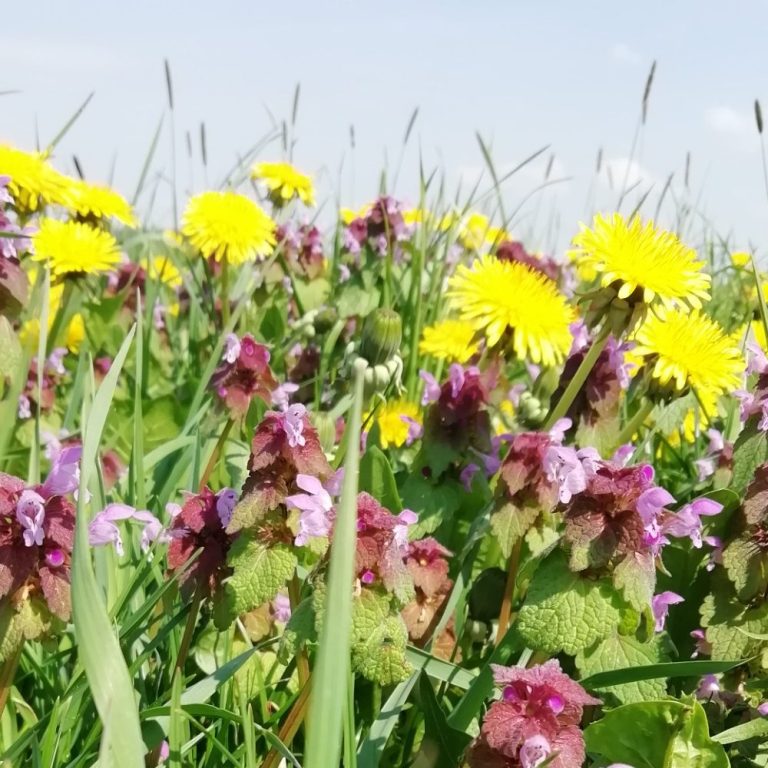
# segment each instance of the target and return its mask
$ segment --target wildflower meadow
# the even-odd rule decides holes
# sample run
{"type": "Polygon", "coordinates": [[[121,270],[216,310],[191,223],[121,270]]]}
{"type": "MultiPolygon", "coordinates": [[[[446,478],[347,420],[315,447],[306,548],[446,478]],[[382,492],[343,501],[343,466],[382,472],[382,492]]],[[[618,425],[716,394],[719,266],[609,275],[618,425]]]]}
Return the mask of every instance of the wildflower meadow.
{"type": "Polygon", "coordinates": [[[164,229],[143,224],[153,146],[134,196],[62,172],[57,142],[35,150],[30,144],[0,148],[0,765],[32,768],[277,767],[662,768],[744,768],[768,765],[768,282],[750,250],[654,221],[653,211],[624,204],[569,223],[569,245],[560,253],[535,253],[516,235],[500,197],[491,154],[482,146],[492,182],[454,197],[425,169],[416,199],[402,200],[388,192],[387,174],[362,209],[323,199],[286,140],[243,158],[221,185],[202,186],[178,200],[178,217],[164,229]]]}

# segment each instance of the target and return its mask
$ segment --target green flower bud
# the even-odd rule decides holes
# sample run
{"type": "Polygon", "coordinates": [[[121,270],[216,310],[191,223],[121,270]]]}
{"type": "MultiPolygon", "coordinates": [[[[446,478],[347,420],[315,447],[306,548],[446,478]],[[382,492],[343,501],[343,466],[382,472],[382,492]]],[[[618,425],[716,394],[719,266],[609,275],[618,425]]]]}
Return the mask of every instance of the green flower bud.
{"type": "Polygon", "coordinates": [[[363,328],[361,345],[360,350],[361,354],[371,365],[375,365],[387,362],[399,349],[402,337],[402,322],[398,313],[390,309],[378,308],[367,317],[363,328]]]}
{"type": "Polygon", "coordinates": [[[336,425],[334,420],[330,414],[326,412],[317,412],[312,415],[312,422],[317,431],[319,440],[322,448],[325,453],[331,453],[334,449],[336,437],[336,425]]]}

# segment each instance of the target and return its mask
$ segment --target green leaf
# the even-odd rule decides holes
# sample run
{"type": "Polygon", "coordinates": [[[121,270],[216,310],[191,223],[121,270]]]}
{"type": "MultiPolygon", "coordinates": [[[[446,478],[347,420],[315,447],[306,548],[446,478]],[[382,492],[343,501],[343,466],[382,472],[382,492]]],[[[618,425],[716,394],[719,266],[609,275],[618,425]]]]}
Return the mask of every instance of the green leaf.
{"type": "Polygon", "coordinates": [[[255,538],[256,534],[243,533],[233,543],[228,556],[228,563],[234,571],[225,584],[226,601],[231,620],[240,614],[255,608],[272,599],[294,574],[297,562],[295,554],[287,547],[281,544],[269,546],[255,538]]]}
{"type": "Polygon", "coordinates": [[[461,496],[463,492],[460,485],[452,481],[434,485],[419,472],[414,472],[407,479],[402,489],[402,499],[405,506],[417,513],[419,519],[411,528],[410,534],[411,538],[420,538],[434,532],[444,520],[449,518],[459,509],[461,496]]]}
{"type": "Polygon", "coordinates": [[[286,665],[295,657],[303,645],[310,640],[316,638],[315,619],[312,598],[308,597],[300,603],[292,613],[283,633],[277,655],[279,660],[286,665]]]}
{"type": "MultiPolygon", "coordinates": [[[[461,730],[452,727],[444,712],[438,702],[431,684],[427,675],[422,673],[419,686],[420,699],[425,718],[425,733],[420,752],[421,755],[428,755],[431,761],[429,765],[457,766],[460,758],[472,739],[470,735],[461,730]]],[[[417,757],[416,765],[420,764],[417,757]]]]}
{"type": "Polygon", "coordinates": [[[418,673],[413,673],[409,678],[396,686],[384,704],[379,714],[372,724],[368,733],[358,750],[357,759],[358,768],[378,768],[382,763],[382,757],[389,737],[405,707],[408,698],[419,677],[418,673]]]}
{"type": "Polygon", "coordinates": [[[734,445],[733,464],[733,473],[731,483],[731,487],[737,494],[742,495],[753,478],[756,469],[768,459],[768,435],[757,427],[758,421],[757,417],[752,417],[739,435],[734,445]]]}
{"type": "Polygon", "coordinates": [[[22,363],[23,356],[21,346],[18,338],[7,318],[4,316],[0,316],[0,377],[10,377],[22,363]]]}
{"type": "Polygon", "coordinates": [[[313,673],[313,683],[308,712],[305,768],[326,768],[338,765],[341,751],[342,721],[350,676],[350,662],[347,650],[350,642],[352,623],[352,587],[356,547],[357,502],[360,444],[365,364],[358,360],[354,366],[354,398],[347,429],[347,444],[344,482],[336,519],[331,547],[325,611],[320,632],[319,648],[313,673]]]}
{"type": "Polygon", "coordinates": [[[749,636],[768,633],[768,602],[753,608],[743,605],[734,598],[730,599],[718,591],[704,599],[701,608],[702,625],[705,629],[706,639],[712,646],[712,660],[740,658],[745,659],[755,654],[760,648],[761,642],[749,636]]]}
{"type": "Polygon", "coordinates": [[[371,446],[366,451],[361,460],[360,469],[359,490],[368,492],[384,506],[397,515],[403,508],[399,495],[394,475],[390,465],[384,453],[376,446],[371,446]]]}
{"type": "Polygon", "coordinates": [[[730,542],[725,548],[722,554],[722,563],[741,601],[746,603],[759,594],[764,593],[768,584],[768,557],[747,538],[737,538],[730,542]]]}
{"type": "Polygon", "coordinates": [[[577,654],[610,634],[619,625],[621,618],[621,602],[613,586],[606,580],[592,580],[583,578],[569,570],[565,556],[558,552],[548,557],[538,568],[529,587],[525,602],[521,609],[515,627],[527,646],[552,654],[564,651],[571,655],[577,654]]]}
{"type": "Polygon", "coordinates": [[[477,670],[471,669],[465,669],[450,662],[433,656],[428,652],[410,645],[406,651],[406,657],[416,671],[423,671],[432,678],[466,690],[473,684],[477,677],[477,670]]]}
{"type": "Polygon", "coordinates": [[[585,678],[580,681],[584,686],[593,689],[610,687],[640,681],[661,678],[690,677],[700,677],[707,674],[717,674],[727,671],[743,664],[744,660],[732,661],[693,660],[681,662],[665,662],[644,666],[638,666],[597,673],[585,678]]]}
{"type": "Polygon", "coordinates": [[[686,704],[675,701],[647,701],[622,706],[609,712],[599,721],[589,726],[584,733],[587,751],[591,754],[598,755],[606,761],[625,763],[637,768],[728,768],[729,762],[723,747],[709,736],[706,714],[698,701],[686,704]]]}
{"type": "Polygon", "coordinates": [[[133,683],[107,611],[103,594],[96,581],[91,558],[91,549],[88,539],[88,522],[87,501],[90,480],[96,468],[100,439],[111,405],[117,382],[135,333],[135,326],[128,334],[95,396],[84,422],[79,496],[72,564],[72,612],[79,659],[85,670],[99,716],[109,737],[108,748],[115,768],[143,768],[145,751],[135,700],[133,683]]]}
{"type": "Polygon", "coordinates": [[[505,558],[509,557],[515,544],[531,529],[539,515],[540,511],[538,507],[529,505],[519,508],[511,502],[507,502],[499,509],[492,514],[490,520],[491,529],[498,543],[505,558]]]}
{"type": "Polygon", "coordinates": [[[364,589],[354,602],[352,616],[352,668],[368,679],[383,685],[388,685],[398,683],[407,678],[412,671],[405,655],[408,637],[405,625],[399,614],[393,612],[391,596],[368,589],[364,589]]]}
{"type": "Polygon", "coordinates": [[[613,574],[613,580],[616,587],[621,590],[624,597],[631,606],[641,613],[649,608],[653,597],[656,580],[655,564],[651,556],[630,553],[616,567],[613,574]]]}
{"type": "Polygon", "coordinates": [[[713,740],[721,744],[726,745],[740,742],[755,738],[763,738],[768,736],[768,718],[762,717],[735,726],[713,736],[713,740]]]}
{"type": "MultiPolygon", "coordinates": [[[[576,664],[583,677],[605,672],[611,672],[624,668],[632,669],[652,665],[663,660],[665,655],[660,638],[655,635],[648,643],[641,643],[635,637],[616,634],[605,639],[592,648],[577,655],[576,664]]],[[[666,694],[666,683],[664,677],[657,677],[652,679],[629,682],[614,686],[599,686],[600,693],[612,694],[621,703],[631,703],[661,697],[666,694]]],[[[599,687],[591,683],[590,687],[594,689],[599,687]]]]}

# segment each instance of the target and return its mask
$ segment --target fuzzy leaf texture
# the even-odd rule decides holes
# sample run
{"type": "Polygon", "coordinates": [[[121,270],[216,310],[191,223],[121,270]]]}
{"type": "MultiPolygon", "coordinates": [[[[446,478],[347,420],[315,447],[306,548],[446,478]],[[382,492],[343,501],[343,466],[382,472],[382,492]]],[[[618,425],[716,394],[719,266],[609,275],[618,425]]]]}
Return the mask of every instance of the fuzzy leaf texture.
{"type": "Polygon", "coordinates": [[[413,670],[405,656],[408,637],[405,625],[399,614],[393,612],[391,599],[387,596],[378,594],[370,590],[364,590],[354,602],[352,620],[352,662],[353,670],[358,672],[368,679],[381,685],[395,684],[407,678],[413,670]]]}
{"type": "Polygon", "coordinates": [[[587,580],[569,570],[565,556],[559,552],[547,558],[538,568],[529,587],[527,596],[515,626],[528,647],[551,654],[563,651],[573,656],[606,637],[617,627],[621,619],[621,602],[613,586],[606,580],[587,580]]]}
{"type": "MultiPolygon", "coordinates": [[[[641,643],[635,637],[616,634],[603,640],[593,647],[576,655],[576,665],[583,677],[603,672],[626,668],[649,665],[669,660],[669,656],[664,650],[661,639],[655,635],[648,643],[641,643]]],[[[611,686],[599,689],[600,694],[609,705],[614,697],[618,703],[623,704],[638,702],[666,696],[667,687],[665,679],[653,679],[611,686]]]]}
{"type": "Polygon", "coordinates": [[[520,538],[524,537],[536,521],[539,516],[540,511],[538,507],[530,505],[526,505],[520,508],[511,502],[507,502],[491,516],[491,529],[499,544],[504,556],[508,558],[514,546],[520,538]]]}
{"type": "Polygon", "coordinates": [[[238,615],[271,600],[293,575],[297,562],[296,556],[286,547],[282,545],[267,547],[247,533],[237,538],[230,551],[228,561],[234,572],[225,585],[227,607],[231,621],[238,615]]]}
{"type": "Polygon", "coordinates": [[[684,704],[676,701],[646,701],[641,703],[628,704],[606,713],[601,720],[589,726],[584,733],[587,751],[601,757],[607,762],[623,763],[638,768],[728,768],[729,762],[723,747],[710,738],[706,714],[699,703],[684,704]]]}

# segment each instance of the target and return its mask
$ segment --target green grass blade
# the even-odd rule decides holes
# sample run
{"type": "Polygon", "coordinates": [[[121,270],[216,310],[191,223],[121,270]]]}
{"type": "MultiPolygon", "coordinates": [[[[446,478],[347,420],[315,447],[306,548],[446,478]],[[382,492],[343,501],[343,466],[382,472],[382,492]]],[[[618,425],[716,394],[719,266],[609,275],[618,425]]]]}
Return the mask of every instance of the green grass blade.
{"type": "Polygon", "coordinates": [[[131,678],[107,613],[104,597],[97,584],[93,568],[90,545],[88,540],[87,493],[89,482],[96,470],[99,444],[119,376],[135,333],[135,326],[123,343],[95,396],[83,424],[83,444],[78,507],[72,565],[72,609],[79,659],[85,671],[99,716],[109,737],[112,764],[118,768],[142,768],[144,764],[144,748],[131,678]]]}
{"type": "Polygon", "coordinates": [[[360,436],[362,415],[365,362],[359,359],[355,364],[354,377],[354,399],[350,416],[343,488],[336,521],[330,559],[326,610],[321,634],[309,708],[306,768],[326,768],[339,765],[341,751],[341,732],[350,664],[349,650],[356,537],[358,479],[360,455],[360,436]]]}
{"type": "Polygon", "coordinates": [[[598,673],[580,681],[583,686],[593,689],[652,679],[679,677],[700,677],[704,675],[721,673],[745,663],[744,660],[730,661],[693,660],[695,661],[674,662],[645,665],[598,673]]]}

